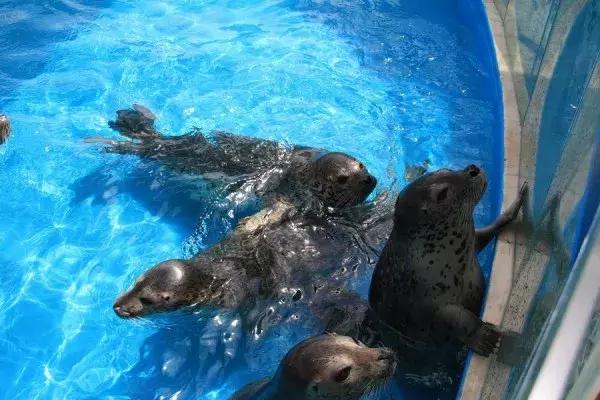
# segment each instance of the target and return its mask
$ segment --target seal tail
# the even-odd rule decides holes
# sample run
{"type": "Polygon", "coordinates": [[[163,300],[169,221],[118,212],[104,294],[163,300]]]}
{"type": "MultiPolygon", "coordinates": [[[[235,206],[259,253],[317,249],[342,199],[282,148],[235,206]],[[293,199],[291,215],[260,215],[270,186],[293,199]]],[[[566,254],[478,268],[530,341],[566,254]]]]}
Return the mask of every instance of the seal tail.
{"type": "Polygon", "coordinates": [[[156,138],[161,136],[156,130],[154,124],[156,117],[148,108],[138,104],[133,104],[132,108],[119,110],[116,112],[117,118],[113,121],[108,122],[109,127],[124,136],[129,138],[142,140],[148,138],[156,138]]]}

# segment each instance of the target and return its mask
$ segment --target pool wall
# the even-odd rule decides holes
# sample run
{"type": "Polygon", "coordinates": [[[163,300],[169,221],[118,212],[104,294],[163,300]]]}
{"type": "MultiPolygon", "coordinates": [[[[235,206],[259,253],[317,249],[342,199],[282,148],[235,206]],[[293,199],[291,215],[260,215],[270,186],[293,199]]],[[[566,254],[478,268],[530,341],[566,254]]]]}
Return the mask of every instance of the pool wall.
{"type": "Polygon", "coordinates": [[[493,34],[503,91],[504,119],[504,207],[514,199],[521,185],[528,181],[529,195],[522,224],[499,238],[485,311],[484,319],[521,334],[521,340],[504,357],[511,360],[511,367],[492,358],[473,357],[466,375],[461,394],[463,399],[541,399],[540,381],[551,366],[558,345],[569,350],[559,365],[553,367],[544,386],[552,386],[551,397],[544,393],[544,399],[561,398],[574,390],[585,392],[578,384],[581,371],[594,370],[592,355],[598,353],[598,304],[599,280],[589,278],[598,271],[591,262],[600,252],[595,232],[600,188],[600,165],[598,161],[600,138],[600,0],[568,1],[484,0],[489,22],[493,34]],[[580,311],[579,320],[565,327],[574,310],[580,311]],[[561,338],[560,332],[570,333],[570,339],[561,338]]]}

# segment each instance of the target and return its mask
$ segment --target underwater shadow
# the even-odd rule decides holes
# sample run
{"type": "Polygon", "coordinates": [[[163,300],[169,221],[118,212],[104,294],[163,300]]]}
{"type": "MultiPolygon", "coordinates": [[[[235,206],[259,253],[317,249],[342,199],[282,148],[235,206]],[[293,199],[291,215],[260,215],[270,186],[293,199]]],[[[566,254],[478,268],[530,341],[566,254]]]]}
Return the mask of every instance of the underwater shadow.
{"type": "Polygon", "coordinates": [[[234,227],[238,219],[252,212],[252,207],[235,207],[199,178],[173,173],[148,163],[141,163],[132,168],[131,163],[106,163],[70,185],[74,195],[70,205],[74,206],[91,199],[91,206],[107,206],[122,201],[121,195],[125,194],[139,204],[154,217],[159,218],[160,222],[169,224],[183,237],[188,238],[195,233],[201,240],[203,247],[217,242],[234,227]]]}

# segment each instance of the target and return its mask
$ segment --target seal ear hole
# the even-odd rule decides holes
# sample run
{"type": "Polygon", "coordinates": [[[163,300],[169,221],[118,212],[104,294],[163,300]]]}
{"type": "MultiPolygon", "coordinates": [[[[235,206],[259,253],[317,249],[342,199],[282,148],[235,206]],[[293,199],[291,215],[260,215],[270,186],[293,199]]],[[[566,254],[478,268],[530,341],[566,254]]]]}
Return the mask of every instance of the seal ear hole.
{"type": "Polygon", "coordinates": [[[318,393],[319,391],[319,389],[318,384],[314,384],[311,388],[313,392],[318,393]]]}
{"type": "Polygon", "coordinates": [[[347,380],[350,374],[352,368],[351,366],[347,366],[337,372],[334,377],[334,381],[338,383],[345,382],[343,381],[347,380]]]}
{"type": "Polygon", "coordinates": [[[337,177],[337,182],[340,184],[344,184],[348,181],[349,177],[345,175],[344,175],[337,177]]]}

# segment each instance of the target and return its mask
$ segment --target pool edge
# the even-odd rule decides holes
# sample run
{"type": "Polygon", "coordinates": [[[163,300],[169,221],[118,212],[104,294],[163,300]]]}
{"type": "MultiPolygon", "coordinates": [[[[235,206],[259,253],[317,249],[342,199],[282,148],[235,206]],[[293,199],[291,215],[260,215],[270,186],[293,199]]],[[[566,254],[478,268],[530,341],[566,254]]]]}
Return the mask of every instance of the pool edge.
{"type": "MultiPolygon", "coordinates": [[[[509,63],[509,55],[504,28],[499,11],[492,0],[483,0],[484,6],[494,45],[502,92],[504,139],[503,194],[503,210],[517,197],[519,189],[519,180],[520,142],[521,126],[514,83],[509,63]]],[[[509,230],[502,233],[497,240],[490,278],[486,302],[484,307],[483,320],[496,324],[501,324],[510,293],[514,268],[514,259],[515,233],[509,230]]],[[[465,400],[476,400],[480,398],[490,362],[489,358],[473,355],[466,371],[458,398],[465,400]]]]}

